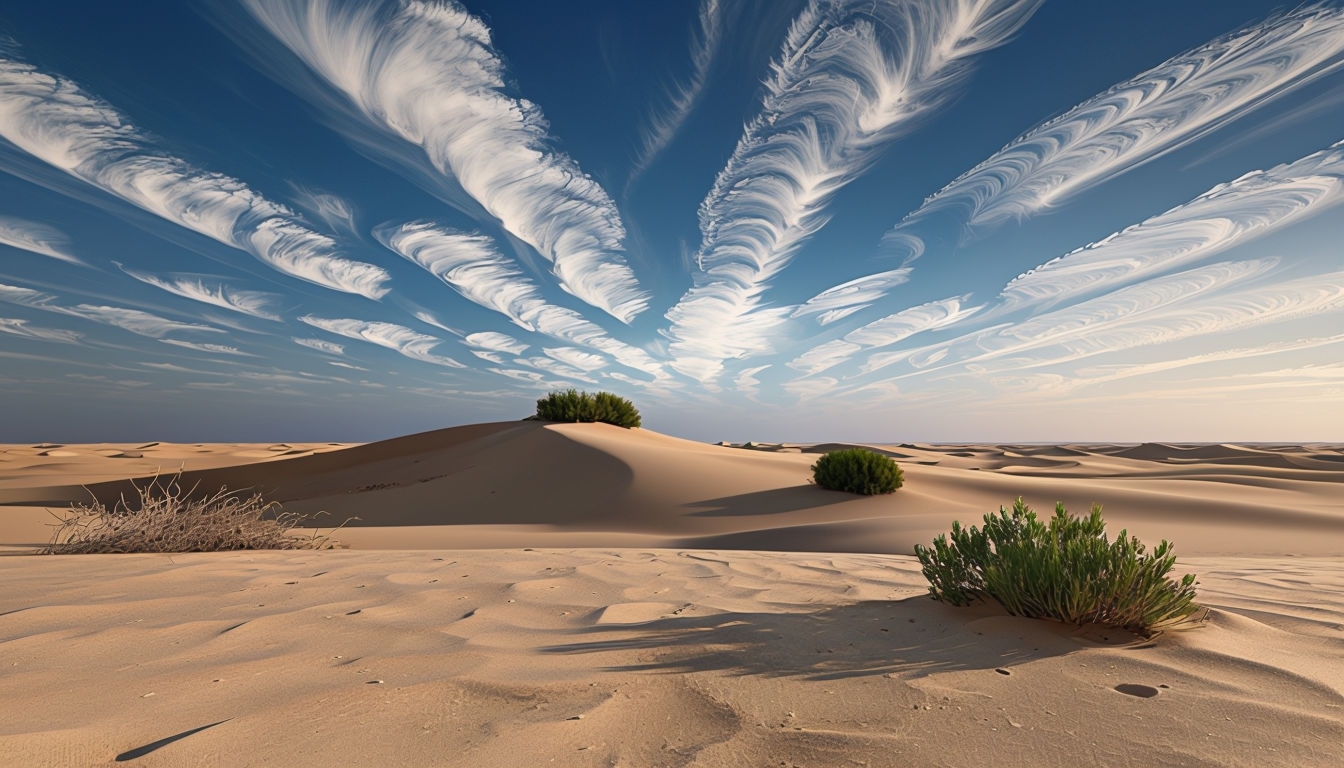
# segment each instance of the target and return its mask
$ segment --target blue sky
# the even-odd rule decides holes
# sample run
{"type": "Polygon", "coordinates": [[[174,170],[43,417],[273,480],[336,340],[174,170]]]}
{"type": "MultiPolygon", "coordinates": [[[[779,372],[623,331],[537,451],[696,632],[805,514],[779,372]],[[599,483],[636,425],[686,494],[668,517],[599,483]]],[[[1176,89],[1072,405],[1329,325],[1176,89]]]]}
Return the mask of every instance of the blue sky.
{"type": "Polygon", "coordinates": [[[464,423],[522,418],[552,388],[608,389],[633,399],[651,428],[694,439],[949,441],[1339,441],[1344,425],[1344,3],[973,0],[709,0],[660,3],[530,1],[148,0],[125,3],[7,4],[0,17],[0,442],[128,440],[367,440],[464,423]]]}

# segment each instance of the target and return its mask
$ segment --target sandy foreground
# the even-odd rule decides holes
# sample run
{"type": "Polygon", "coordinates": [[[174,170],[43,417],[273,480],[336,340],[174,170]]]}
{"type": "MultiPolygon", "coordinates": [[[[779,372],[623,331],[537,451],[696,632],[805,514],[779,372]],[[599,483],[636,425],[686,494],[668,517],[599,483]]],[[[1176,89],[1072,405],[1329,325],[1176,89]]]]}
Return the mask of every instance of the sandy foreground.
{"type": "Polygon", "coordinates": [[[1338,446],[883,446],[905,470],[906,487],[889,497],[857,498],[808,485],[817,445],[711,446],[614,426],[511,423],[466,426],[371,444],[0,446],[0,553],[0,637],[0,765],[379,765],[511,766],[1344,765],[1344,451],[1338,446]],[[931,601],[911,550],[959,520],[971,523],[1019,495],[1042,512],[1061,499],[1075,512],[1101,502],[1112,530],[1176,542],[1180,572],[1198,572],[1205,622],[1150,639],[1005,616],[991,605],[959,610],[931,601]],[[49,539],[49,509],[129,490],[122,480],[178,470],[205,489],[255,487],[297,512],[327,511],[324,524],[358,516],[336,535],[349,550],[55,557],[22,556],[49,539]]]}

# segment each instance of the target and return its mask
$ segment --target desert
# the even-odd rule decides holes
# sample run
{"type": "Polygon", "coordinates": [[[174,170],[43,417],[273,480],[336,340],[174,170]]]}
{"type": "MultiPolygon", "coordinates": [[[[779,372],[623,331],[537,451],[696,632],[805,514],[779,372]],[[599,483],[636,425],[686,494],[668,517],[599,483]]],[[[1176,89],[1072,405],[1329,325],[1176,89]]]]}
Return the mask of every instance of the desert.
{"type": "Polygon", "coordinates": [[[835,445],[697,443],[637,428],[524,421],[466,425],[372,443],[8,445],[0,449],[1,659],[0,751],[11,765],[454,765],[489,766],[986,765],[1336,765],[1344,756],[1344,526],[1338,501],[1344,451],[1333,445],[872,445],[901,464],[906,486],[886,496],[854,496],[811,485],[809,466],[835,445]],[[1200,619],[1148,636],[1011,616],[992,602],[959,609],[933,600],[912,550],[958,521],[972,524],[1018,495],[1037,508],[1103,506],[1109,529],[1175,542],[1179,573],[1197,573],[1200,619]],[[86,495],[116,498],[129,480],[182,470],[184,483],[257,489],[336,530],[342,550],[32,556],[51,534],[52,510],[86,495]]]}

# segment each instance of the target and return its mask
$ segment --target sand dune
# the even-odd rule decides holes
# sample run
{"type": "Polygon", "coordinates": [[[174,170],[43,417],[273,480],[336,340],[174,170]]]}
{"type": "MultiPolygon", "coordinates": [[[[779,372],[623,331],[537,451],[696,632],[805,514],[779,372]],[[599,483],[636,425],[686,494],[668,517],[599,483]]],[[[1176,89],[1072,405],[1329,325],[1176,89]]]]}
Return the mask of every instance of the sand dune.
{"type": "Polygon", "coordinates": [[[293,511],[360,517],[338,533],[349,551],[0,558],[0,764],[25,766],[112,765],[778,766],[1043,765],[1337,766],[1344,763],[1344,457],[1338,446],[885,445],[906,471],[906,486],[891,497],[863,498],[818,489],[807,482],[817,454],[844,444],[717,446],[606,426],[510,422],[465,426],[369,444],[136,444],[0,446],[0,552],[23,553],[46,541],[49,508],[93,495],[110,500],[130,488],[124,479],[184,468],[184,483],[261,489],[293,511]],[[1198,572],[1205,622],[1150,639],[1006,616],[992,605],[958,609],[930,601],[912,549],[959,520],[973,522],[1020,494],[1044,512],[1060,499],[1077,511],[1102,502],[1112,529],[1176,541],[1180,572],[1198,572]]]}
{"type": "Polygon", "coordinates": [[[347,524],[340,539],[356,548],[580,546],[764,547],[793,550],[908,554],[957,520],[973,522],[1020,495],[1044,513],[1060,501],[1079,513],[1100,502],[1111,523],[1145,539],[1171,538],[1182,554],[1344,554],[1344,533],[1339,502],[1344,466],[1329,460],[1344,454],[1329,448],[1267,450],[1216,446],[1198,463],[1166,461],[1197,450],[1156,444],[1037,450],[992,446],[873,446],[901,458],[907,486],[890,497],[863,498],[810,486],[810,466],[820,452],[846,446],[754,444],[751,450],[692,442],[642,430],[627,430],[600,424],[548,425],[537,422],[505,422],[450,428],[359,446],[296,444],[145,447],[135,464],[103,455],[123,446],[67,446],[80,460],[36,456],[36,447],[6,447],[0,476],[0,543],[13,550],[43,542],[51,508],[94,495],[109,503],[131,490],[126,469],[185,465],[182,483],[206,488],[257,488],[295,513],[324,513],[317,525],[347,524]],[[1323,470],[1283,464],[1287,458],[1318,461],[1323,470]],[[1259,464],[1243,463],[1247,456],[1262,456],[1259,464]]]}

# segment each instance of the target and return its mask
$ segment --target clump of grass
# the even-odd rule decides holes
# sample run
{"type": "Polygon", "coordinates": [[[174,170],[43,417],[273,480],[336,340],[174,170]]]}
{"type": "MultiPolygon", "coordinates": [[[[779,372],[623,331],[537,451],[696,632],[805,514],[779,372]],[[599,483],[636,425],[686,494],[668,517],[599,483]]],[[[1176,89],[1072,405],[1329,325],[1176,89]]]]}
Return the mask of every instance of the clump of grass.
{"type": "Polygon", "coordinates": [[[246,494],[224,488],[208,496],[193,498],[194,488],[185,491],[180,483],[180,473],[164,481],[157,477],[143,487],[136,486],[138,499],[128,502],[124,495],[111,509],[98,500],[90,504],[74,504],[65,516],[57,515],[58,522],[50,544],[42,550],[42,554],[80,554],[158,552],[198,552],[261,549],[330,549],[338,545],[329,535],[299,535],[292,531],[304,516],[283,511],[280,503],[264,501],[261,493],[246,494]]]}
{"type": "Polygon", "coordinates": [[[1114,541],[1108,541],[1100,506],[1094,505],[1086,518],[1070,515],[1060,503],[1048,524],[1038,520],[1035,513],[1018,497],[1011,512],[1003,508],[984,517],[984,529],[964,528],[954,521],[951,535],[938,535],[931,548],[914,547],[934,598],[960,607],[988,597],[1000,603],[1010,614],[1055,620],[1076,625],[1101,624],[1148,635],[1161,628],[1185,620],[1197,610],[1194,574],[1187,574],[1178,582],[1167,577],[1176,562],[1170,542],[1163,540],[1149,556],[1141,542],[1123,529],[1114,541]]]}
{"type": "Polygon", "coordinates": [[[608,392],[587,393],[571,388],[550,393],[537,401],[536,419],[545,421],[566,422],[601,422],[627,428],[641,427],[641,416],[631,401],[608,392]]]}
{"type": "Polygon", "coordinates": [[[895,461],[889,457],[867,449],[854,448],[834,451],[825,454],[812,466],[813,480],[819,487],[864,495],[891,494],[903,485],[903,473],[895,461]]]}

